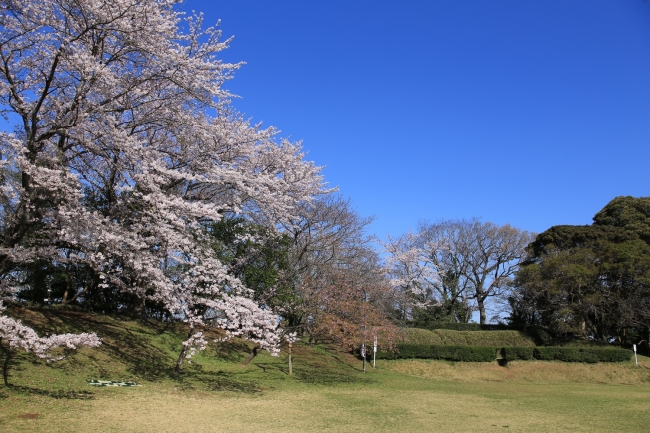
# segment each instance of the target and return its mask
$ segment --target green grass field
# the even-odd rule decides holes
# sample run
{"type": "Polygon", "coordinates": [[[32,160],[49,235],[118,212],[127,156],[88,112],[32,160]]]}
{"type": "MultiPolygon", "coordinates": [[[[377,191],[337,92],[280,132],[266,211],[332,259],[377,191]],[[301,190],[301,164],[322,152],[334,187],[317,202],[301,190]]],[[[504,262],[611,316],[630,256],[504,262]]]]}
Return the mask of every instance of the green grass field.
{"type": "Polygon", "coordinates": [[[568,364],[552,362],[511,362],[506,368],[493,363],[456,363],[414,360],[383,361],[363,374],[360,361],[331,347],[302,345],[294,348],[294,374],[289,377],[286,352],[276,359],[263,352],[247,366],[240,365],[247,349],[246,342],[234,341],[215,346],[195,357],[178,377],[170,373],[182,336],[182,328],[110,317],[61,312],[32,313],[24,311],[17,314],[41,329],[76,331],[97,328],[105,343],[97,350],[83,349],[58,363],[48,364],[25,355],[18,356],[10,371],[10,388],[0,387],[0,431],[5,432],[251,432],[359,431],[402,432],[435,431],[472,432],[480,431],[553,432],[646,432],[650,423],[650,359],[642,358],[640,368],[631,363],[605,364],[568,364]],[[115,380],[134,380],[143,386],[133,387],[94,388],[85,383],[88,378],[115,380]]]}

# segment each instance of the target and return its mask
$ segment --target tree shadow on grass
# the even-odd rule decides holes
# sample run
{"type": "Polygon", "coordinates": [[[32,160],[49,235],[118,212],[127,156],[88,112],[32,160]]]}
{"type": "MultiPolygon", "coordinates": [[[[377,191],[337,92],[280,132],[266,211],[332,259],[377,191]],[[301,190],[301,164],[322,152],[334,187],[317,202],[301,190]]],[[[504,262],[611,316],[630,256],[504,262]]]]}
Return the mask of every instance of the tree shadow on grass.
{"type": "Polygon", "coordinates": [[[94,392],[85,390],[45,390],[33,387],[12,385],[5,387],[17,393],[32,395],[38,395],[45,396],[57,399],[82,400],[88,400],[96,398],[94,392]]]}
{"type": "Polygon", "coordinates": [[[297,380],[308,384],[331,385],[345,384],[362,383],[368,383],[372,381],[368,378],[361,377],[358,375],[352,375],[348,372],[344,371],[338,371],[330,369],[324,369],[312,368],[303,370],[299,368],[299,369],[293,371],[297,380]]]}
{"type": "MultiPolygon", "coordinates": [[[[309,384],[330,385],[360,383],[368,383],[372,380],[362,376],[360,371],[341,360],[335,356],[331,356],[320,359],[294,359],[292,371],[293,378],[300,382],[309,384]],[[338,362],[327,362],[331,359],[338,362]]],[[[281,362],[258,362],[252,364],[261,369],[265,373],[278,372],[288,376],[288,364],[281,362]]]]}
{"type": "Polygon", "coordinates": [[[246,353],[250,352],[250,346],[246,341],[230,339],[230,340],[220,342],[211,348],[211,355],[216,356],[224,360],[231,362],[241,362],[244,358],[246,353]]]}
{"type": "Polygon", "coordinates": [[[253,394],[262,392],[262,388],[257,383],[238,380],[232,377],[232,374],[224,372],[220,372],[207,375],[198,375],[194,378],[206,388],[212,391],[223,391],[240,392],[249,394],[253,394]]]}
{"type": "Polygon", "coordinates": [[[249,394],[254,394],[262,392],[263,388],[253,381],[241,380],[235,378],[236,374],[222,371],[212,373],[182,372],[175,376],[175,381],[180,389],[186,391],[202,390],[222,392],[239,392],[249,394]]]}
{"type": "MultiPolygon", "coordinates": [[[[114,379],[115,370],[125,370],[129,374],[150,381],[166,378],[174,378],[172,368],[175,360],[172,347],[177,337],[170,332],[177,329],[177,324],[149,323],[144,326],[137,326],[131,318],[104,316],[75,311],[68,311],[60,309],[31,311],[23,309],[16,311],[16,316],[37,330],[40,334],[94,332],[102,339],[102,345],[91,351],[85,351],[87,357],[102,379],[114,379]],[[158,335],[169,329],[172,341],[152,339],[152,335],[158,335]],[[159,345],[153,344],[154,340],[159,345]],[[133,324],[127,322],[132,320],[133,324]]],[[[89,364],[86,360],[80,361],[71,350],[66,355],[65,361],[51,364],[53,368],[72,368],[81,363],[89,364]]]]}

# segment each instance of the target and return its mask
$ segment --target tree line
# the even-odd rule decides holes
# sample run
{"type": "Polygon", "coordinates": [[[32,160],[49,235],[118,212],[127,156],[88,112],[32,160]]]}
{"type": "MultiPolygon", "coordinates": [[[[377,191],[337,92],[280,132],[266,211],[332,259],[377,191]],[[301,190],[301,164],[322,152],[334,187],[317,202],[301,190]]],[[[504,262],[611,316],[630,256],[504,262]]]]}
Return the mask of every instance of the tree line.
{"type": "MultiPolygon", "coordinates": [[[[490,305],[509,305],[511,323],[532,323],[603,339],[647,325],[647,199],[624,198],[625,212],[610,203],[588,228],[553,228],[535,238],[532,233],[475,219],[421,223],[416,232],[386,239],[379,250],[366,229],[373,219],[360,216],[350,202],[326,186],[320,167],[304,159],[301,144],[279,138],[275,129],[252,124],[233,108],[224,85],[241,65],[222,62],[217,54],[229,46],[217,27],[204,27],[201,15],[183,15],[172,0],[16,0],[0,6],[0,110],[14,130],[0,133],[0,313],[9,305],[66,305],[101,313],[125,313],[167,321],[185,321],[189,330],[176,366],[206,345],[205,328],[217,327],[255,342],[256,350],[278,351],[281,345],[300,336],[336,342],[349,349],[376,338],[389,349],[398,338],[398,327],[434,321],[468,322],[476,310],[481,323],[487,323],[490,305]]],[[[0,316],[0,346],[45,352],[58,345],[99,345],[98,336],[42,338],[8,316],[0,316]]]]}
{"type": "Polygon", "coordinates": [[[582,226],[557,225],[537,235],[509,227],[472,220],[454,220],[420,224],[416,232],[389,239],[387,243],[389,272],[403,297],[400,306],[400,316],[415,326],[425,326],[431,322],[468,322],[473,312],[478,312],[480,324],[487,323],[486,304],[497,316],[493,319],[505,324],[542,326],[560,336],[565,335],[594,340],[624,344],[648,342],[650,326],[650,197],[638,198],[624,196],[615,198],[593,217],[593,224],[582,226]]]}

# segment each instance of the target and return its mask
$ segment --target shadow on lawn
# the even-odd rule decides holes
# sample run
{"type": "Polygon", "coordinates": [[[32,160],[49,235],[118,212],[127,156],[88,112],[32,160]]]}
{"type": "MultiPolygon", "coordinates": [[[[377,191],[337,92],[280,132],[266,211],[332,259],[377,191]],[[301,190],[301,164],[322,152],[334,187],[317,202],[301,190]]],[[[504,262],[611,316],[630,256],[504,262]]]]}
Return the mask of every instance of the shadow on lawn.
{"type": "MultiPolygon", "coordinates": [[[[314,347],[307,345],[297,346],[293,360],[293,376],[297,381],[309,384],[330,385],[360,383],[370,383],[371,379],[363,376],[360,369],[356,368],[344,359],[345,355],[334,346],[324,347],[314,347]]],[[[277,372],[288,376],[288,364],[284,362],[261,362],[251,363],[267,373],[277,372]]]]}
{"type": "MultiPolygon", "coordinates": [[[[130,375],[152,381],[165,378],[174,378],[172,367],[175,361],[173,347],[177,344],[180,351],[180,338],[170,331],[177,331],[178,325],[151,321],[137,322],[130,317],[112,316],[102,316],[76,311],[68,311],[60,309],[42,309],[34,311],[24,310],[17,316],[38,330],[39,334],[54,333],[66,333],[95,332],[102,340],[102,345],[88,354],[87,357],[98,372],[99,378],[112,379],[115,367],[112,363],[116,361],[124,366],[130,375]],[[169,330],[171,341],[151,337],[159,336],[169,330]],[[136,326],[137,323],[145,326],[136,326]],[[112,360],[106,363],[106,359],[112,360]]],[[[66,354],[66,363],[73,367],[81,362],[71,352],[66,354]]]]}
{"type": "Polygon", "coordinates": [[[6,388],[18,393],[33,395],[38,395],[45,396],[57,399],[84,400],[94,399],[95,395],[92,391],[80,390],[58,390],[54,391],[41,389],[32,387],[12,385],[10,383],[6,388]]]}
{"type": "Polygon", "coordinates": [[[202,390],[209,391],[232,392],[239,392],[249,394],[255,394],[263,391],[263,388],[253,381],[244,379],[244,381],[235,377],[238,375],[246,376],[246,372],[238,373],[226,372],[221,370],[215,373],[203,373],[200,367],[194,369],[194,371],[183,370],[178,374],[174,376],[174,381],[181,390],[188,391],[202,390]]]}
{"type": "MultiPolygon", "coordinates": [[[[37,310],[17,309],[15,316],[36,329],[39,334],[94,332],[102,338],[102,345],[96,349],[84,351],[82,357],[70,350],[65,361],[55,363],[50,367],[70,371],[85,371],[89,375],[98,375],[93,379],[122,380],[131,375],[130,379],[151,381],[172,380],[180,389],[240,392],[250,394],[262,392],[264,381],[257,377],[260,373],[269,378],[273,376],[284,377],[288,376],[288,364],[277,360],[260,360],[251,364],[262,370],[254,373],[249,369],[239,372],[205,371],[200,363],[184,363],[181,374],[175,374],[173,370],[182,342],[187,331],[183,324],[139,320],[126,316],[112,316],[60,309],[45,309],[37,310]]],[[[329,385],[372,382],[372,380],[362,374],[356,364],[351,363],[348,355],[334,348],[316,347],[307,344],[294,347],[293,380],[309,384],[329,385]]],[[[233,363],[241,362],[250,351],[250,343],[235,339],[209,346],[205,355],[233,363]]],[[[88,391],[64,391],[32,388],[14,385],[11,389],[21,392],[44,395],[56,398],[85,399],[92,398],[93,393],[88,391]]],[[[42,363],[28,356],[20,357],[19,363],[31,362],[42,363]]],[[[209,331],[208,339],[212,340],[223,336],[217,332],[209,331]]],[[[18,369],[19,365],[11,364],[18,369]]]]}
{"type": "Polygon", "coordinates": [[[306,369],[295,369],[294,372],[296,379],[304,383],[326,385],[346,384],[357,383],[367,383],[371,381],[370,379],[362,377],[357,374],[353,375],[346,371],[340,371],[329,368],[327,369],[312,368],[306,369]]]}

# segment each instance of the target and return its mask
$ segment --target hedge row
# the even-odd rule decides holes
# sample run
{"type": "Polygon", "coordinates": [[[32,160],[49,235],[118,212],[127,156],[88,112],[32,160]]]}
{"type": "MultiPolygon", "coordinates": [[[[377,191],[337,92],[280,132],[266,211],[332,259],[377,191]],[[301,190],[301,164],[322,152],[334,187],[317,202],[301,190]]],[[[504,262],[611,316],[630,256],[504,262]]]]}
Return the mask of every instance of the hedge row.
{"type": "Polygon", "coordinates": [[[501,330],[522,330],[523,326],[513,326],[502,324],[488,324],[468,323],[446,322],[433,322],[420,321],[412,323],[412,327],[432,330],[437,329],[445,329],[459,331],[477,331],[484,330],[482,331],[501,330]]]}
{"type": "Polygon", "coordinates": [[[499,347],[522,346],[536,346],[535,342],[531,337],[524,333],[519,331],[457,331],[441,329],[434,330],[430,330],[414,328],[405,328],[400,331],[404,339],[401,343],[408,344],[417,344],[441,346],[482,346],[499,347]]]}
{"type": "Polygon", "coordinates": [[[589,363],[604,362],[620,362],[629,361],[633,353],[627,349],[613,348],[581,347],[535,347],[534,354],[535,359],[544,360],[557,360],[567,362],[585,362],[589,363]]]}
{"type": "Polygon", "coordinates": [[[605,362],[622,362],[631,360],[632,352],[626,349],[614,348],[579,347],[509,347],[475,346],[443,346],[420,344],[397,344],[397,352],[378,351],[376,359],[435,359],[465,362],[491,362],[499,358],[502,363],[515,360],[557,360],[567,362],[584,362],[588,363],[605,362]]]}
{"type": "Polygon", "coordinates": [[[553,343],[555,337],[547,330],[538,326],[528,325],[515,325],[493,324],[461,323],[447,322],[419,322],[412,327],[422,329],[435,330],[472,331],[518,331],[524,333],[534,340],[536,345],[549,345],[553,343]]]}
{"type": "Polygon", "coordinates": [[[495,360],[498,348],[486,346],[444,346],[420,344],[397,344],[398,352],[390,352],[380,351],[376,354],[378,359],[410,359],[414,358],[427,359],[439,359],[453,361],[476,362],[490,362],[495,360]]]}

